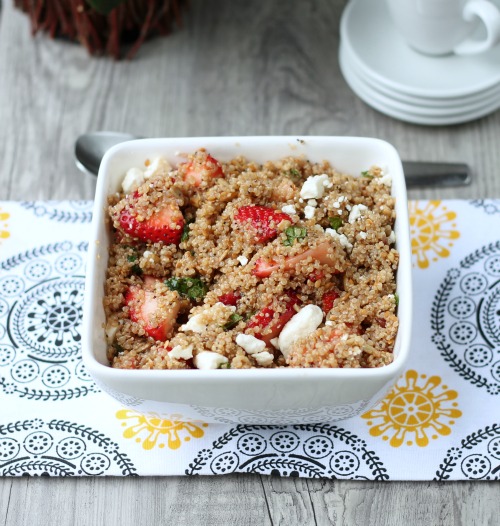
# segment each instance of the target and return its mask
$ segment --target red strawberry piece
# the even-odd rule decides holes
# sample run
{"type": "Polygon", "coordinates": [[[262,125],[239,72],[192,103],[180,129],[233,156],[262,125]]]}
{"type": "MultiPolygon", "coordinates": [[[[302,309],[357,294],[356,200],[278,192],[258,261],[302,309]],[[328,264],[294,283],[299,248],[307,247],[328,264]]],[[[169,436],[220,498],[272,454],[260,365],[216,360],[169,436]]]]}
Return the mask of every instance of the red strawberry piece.
{"type": "Polygon", "coordinates": [[[183,165],[184,177],[184,181],[198,188],[202,184],[203,180],[209,180],[225,176],[221,165],[215,158],[208,154],[206,157],[196,158],[189,162],[183,165]]]}
{"type": "Polygon", "coordinates": [[[274,239],[278,233],[275,227],[283,220],[292,221],[289,215],[269,207],[253,205],[245,206],[238,209],[234,217],[239,223],[248,223],[255,233],[255,241],[262,243],[274,239]]]}
{"type": "MultiPolygon", "coordinates": [[[[286,258],[283,270],[292,270],[300,261],[310,257],[322,263],[335,267],[337,261],[330,255],[329,250],[330,246],[329,242],[323,242],[316,247],[308,250],[300,254],[286,258]]],[[[280,264],[272,260],[266,260],[259,257],[255,263],[252,273],[258,277],[263,278],[267,277],[272,273],[280,268],[280,264]]]]}
{"type": "Polygon", "coordinates": [[[150,217],[141,221],[137,218],[137,214],[133,205],[134,196],[130,205],[123,209],[119,216],[119,221],[121,229],[131,236],[142,241],[155,243],[160,242],[178,245],[182,235],[184,224],[184,218],[177,204],[173,202],[166,203],[158,212],[154,212],[150,217]]]}
{"type": "Polygon", "coordinates": [[[143,287],[136,285],[130,286],[125,296],[125,303],[129,308],[129,316],[132,321],[141,325],[149,336],[158,341],[163,341],[167,340],[171,333],[178,313],[180,308],[180,303],[174,303],[167,311],[161,311],[160,308],[158,295],[154,292],[154,285],[156,281],[160,281],[155,278],[147,277],[143,287]]]}
{"type": "Polygon", "coordinates": [[[275,311],[270,304],[265,307],[251,318],[247,324],[247,328],[254,328],[262,330],[266,329],[266,334],[262,334],[259,330],[254,333],[255,337],[260,339],[265,342],[268,347],[271,346],[270,341],[278,336],[285,325],[296,313],[294,306],[300,304],[300,300],[294,291],[288,291],[278,299],[279,303],[285,306],[285,310],[279,315],[277,319],[274,318],[275,311]]]}
{"type": "Polygon", "coordinates": [[[333,289],[330,290],[326,292],[325,292],[322,298],[322,310],[326,313],[328,313],[333,307],[334,302],[339,296],[339,294],[333,289]]]}
{"type": "Polygon", "coordinates": [[[224,304],[224,305],[235,306],[240,298],[241,298],[241,293],[237,291],[235,292],[231,292],[223,294],[222,295],[218,297],[218,301],[224,304]]]}

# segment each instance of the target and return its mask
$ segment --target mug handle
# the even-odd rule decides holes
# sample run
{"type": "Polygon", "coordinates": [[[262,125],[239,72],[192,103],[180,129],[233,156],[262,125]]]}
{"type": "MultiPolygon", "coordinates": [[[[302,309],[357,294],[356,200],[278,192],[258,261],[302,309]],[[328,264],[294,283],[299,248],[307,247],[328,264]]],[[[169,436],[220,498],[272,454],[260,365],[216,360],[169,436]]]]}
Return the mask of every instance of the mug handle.
{"type": "Polygon", "coordinates": [[[459,55],[471,55],[483,52],[488,50],[495,46],[500,40],[500,10],[493,4],[486,0],[471,0],[465,4],[463,11],[463,17],[466,21],[471,22],[475,19],[479,18],[485,26],[487,34],[484,40],[467,39],[455,48],[454,52],[459,55]]]}

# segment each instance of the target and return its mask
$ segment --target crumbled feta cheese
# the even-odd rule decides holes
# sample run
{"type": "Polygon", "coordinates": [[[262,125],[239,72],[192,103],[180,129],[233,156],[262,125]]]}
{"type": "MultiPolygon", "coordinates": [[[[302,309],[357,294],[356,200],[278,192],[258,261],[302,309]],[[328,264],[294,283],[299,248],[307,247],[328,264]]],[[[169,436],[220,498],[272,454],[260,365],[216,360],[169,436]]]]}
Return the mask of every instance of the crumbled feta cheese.
{"type": "Polygon", "coordinates": [[[193,356],[193,344],[191,344],[186,347],[183,347],[180,345],[175,346],[170,352],[169,350],[169,357],[176,359],[185,359],[183,360],[191,359],[193,356]]]}
{"type": "Polygon", "coordinates": [[[144,250],[143,257],[147,258],[153,255],[153,253],[151,251],[147,250],[145,252],[144,250]]]}
{"type": "Polygon", "coordinates": [[[330,183],[327,174],[320,174],[322,175],[309,176],[302,186],[300,193],[301,198],[306,199],[311,199],[322,198],[324,194],[325,187],[329,187],[330,183]]]}
{"type": "Polygon", "coordinates": [[[194,360],[194,364],[197,369],[217,369],[223,364],[228,363],[228,358],[219,354],[215,352],[209,351],[202,351],[195,356],[194,360]]]}
{"type": "Polygon", "coordinates": [[[304,215],[306,219],[313,219],[315,214],[316,209],[314,207],[307,205],[304,209],[304,215]]]}
{"type": "Polygon", "coordinates": [[[346,197],[344,196],[339,196],[337,201],[340,203],[344,202],[346,199],[346,197]]]}
{"type": "Polygon", "coordinates": [[[390,188],[392,185],[392,177],[389,173],[385,173],[380,177],[374,179],[374,180],[377,184],[381,184],[386,186],[390,188]]]}
{"type": "Polygon", "coordinates": [[[292,205],[285,205],[281,208],[282,212],[283,212],[287,214],[296,214],[296,210],[294,206],[292,205]]]}
{"type": "Polygon", "coordinates": [[[323,321],[323,312],[321,308],[315,305],[309,304],[304,307],[296,314],[291,318],[283,328],[279,336],[279,348],[286,359],[292,346],[298,339],[304,338],[315,331],[323,321]]]}
{"type": "Polygon", "coordinates": [[[144,173],[141,169],[133,167],[127,171],[122,183],[122,188],[124,193],[128,194],[136,190],[140,186],[144,183],[145,179],[144,177],[144,173]]]}
{"type": "Polygon", "coordinates": [[[264,366],[268,366],[272,364],[274,359],[274,355],[267,351],[257,353],[253,355],[253,357],[259,365],[264,366]]]}
{"type": "Polygon", "coordinates": [[[395,232],[391,230],[391,232],[388,238],[388,243],[390,244],[394,244],[396,241],[396,237],[395,232]]]}
{"type": "Polygon", "coordinates": [[[329,320],[328,319],[325,323],[326,326],[332,326],[334,325],[333,321],[329,320]]]}
{"type": "Polygon", "coordinates": [[[279,340],[278,338],[274,338],[270,340],[270,342],[273,346],[274,347],[279,350],[279,340]]]}
{"type": "Polygon", "coordinates": [[[144,172],[144,178],[147,180],[156,175],[160,172],[168,172],[172,170],[171,166],[165,158],[161,157],[157,157],[147,166],[144,172]]]}
{"type": "Polygon", "coordinates": [[[236,306],[229,306],[225,305],[221,302],[217,302],[215,305],[195,314],[189,318],[187,323],[178,328],[182,332],[190,331],[198,333],[203,333],[209,325],[220,313],[221,309],[231,313],[236,310],[236,306]]]}
{"type": "Polygon", "coordinates": [[[333,207],[338,209],[339,207],[340,209],[340,203],[337,201],[333,203],[333,207]]]}
{"type": "Polygon", "coordinates": [[[343,334],[345,335],[342,335],[341,339],[342,341],[346,341],[348,339],[348,335],[347,334],[343,334]]]}
{"type": "Polygon", "coordinates": [[[265,350],[266,345],[265,342],[257,338],[252,335],[248,335],[240,333],[236,338],[236,343],[245,350],[248,354],[252,354],[259,353],[265,350]]]}
{"type": "Polygon", "coordinates": [[[367,233],[363,231],[359,232],[359,237],[362,239],[366,239],[367,237],[367,233]]]}
{"type": "Polygon", "coordinates": [[[248,262],[249,261],[248,258],[242,255],[235,258],[238,260],[242,266],[245,266],[248,262]]]}
{"type": "Polygon", "coordinates": [[[340,234],[335,230],[330,228],[326,228],[324,232],[340,242],[341,246],[347,249],[351,249],[352,245],[349,241],[345,234],[340,234]]]}
{"type": "Polygon", "coordinates": [[[316,207],[318,203],[316,199],[310,199],[307,201],[307,205],[312,207],[316,207]]]}
{"type": "Polygon", "coordinates": [[[368,208],[368,207],[364,205],[360,204],[353,206],[348,219],[349,223],[354,223],[355,221],[363,216],[362,212],[369,209],[368,208]]]}
{"type": "Polygon", "coordinates": [[[207,326],[205,323],[202,323],[204,317],[202,313],[194,315],[187,320],[189,321],[178,329],[183,332],[190,331],[197,333],[202,333],[206,330],[207,326]]]}

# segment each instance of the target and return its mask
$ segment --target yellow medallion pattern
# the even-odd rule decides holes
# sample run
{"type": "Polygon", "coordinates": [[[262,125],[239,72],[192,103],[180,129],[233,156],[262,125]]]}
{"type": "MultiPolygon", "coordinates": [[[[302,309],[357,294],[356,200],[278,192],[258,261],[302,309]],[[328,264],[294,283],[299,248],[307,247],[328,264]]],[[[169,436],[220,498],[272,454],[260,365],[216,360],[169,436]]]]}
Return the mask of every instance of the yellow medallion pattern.
{"type": "Polygon", "coordinates": [[[409,202],[410,227],[412,254],[418,267],[424,269],[429,267],[431,261],[438,261],[438,258],[445,258],[450,256],[450,249],[453,245],[453,241],[460,237],[460,233],[456,229],[456,224],[454,221],[457,217],[455,212],[448,210],[446,206],[440,201],[428,201],[424,202],[414,201],[409,202]]]}
{"type": "Polygon", "coordinates": [[[10,217],[10,213],[5,212],[4,213],[0,207],[0,243],[3,242],[1,241],[10,237],[10,233],[8,229],[9,226],[7,221],[10,217]]]}
{"type": "Polygon", "coordinates": [[[125,428],[123,435],[124,438],[129,439],[135,438],[136,443],[142,443],[142,448],[146,450],[151,450],[156,447],[161,448],[167,447],[174,450],[180,448],[183,442],[187,442],[192,438],[200,438],[204,436],[204,432],[202,428],[209,425],[198,421],[188,421],[180,414],[173,414],[166,418],[153,414],[144,415],[132,410],[123,409],[116,412],[116,417],[120,420],[124,420],[121,425],[125,428]]]}
{"type": "Polygon", "coordinates": [[[375,408],[362,415],[370,428],[369,433],[375,437],[381,436],[393,447],[399,447],[403,445],[426,447],[430,442],[429,438],[434,440],[450,434],[456,418],[462,417],[462,412],[457,409],[458,405],[455,401],[458,395],[456,391],[448,389],[439,376],[429,376],[410,369],[399,381],[386,398],[375,408]]]}

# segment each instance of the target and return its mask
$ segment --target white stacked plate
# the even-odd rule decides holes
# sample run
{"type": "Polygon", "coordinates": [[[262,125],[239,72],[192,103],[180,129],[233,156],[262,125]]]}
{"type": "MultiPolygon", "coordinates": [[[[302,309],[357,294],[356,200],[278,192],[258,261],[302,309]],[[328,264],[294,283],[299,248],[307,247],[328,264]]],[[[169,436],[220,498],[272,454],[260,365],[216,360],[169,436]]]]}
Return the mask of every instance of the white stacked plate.
{"type": "Polygon", "coordinates": [[[441,57],[430,57],[412,50],[405,42],[393,24],[384,0],[351,0],[343,13],[341,23],[341,42],[339,54],[340,67],[346,81],[354,92],[366,103],[382,113],[406,122],[428,125],[447,125],[467,122],[487,115],[500,108],[500,45],[482,54],[471,56],[448,55],[441,57]]]}

